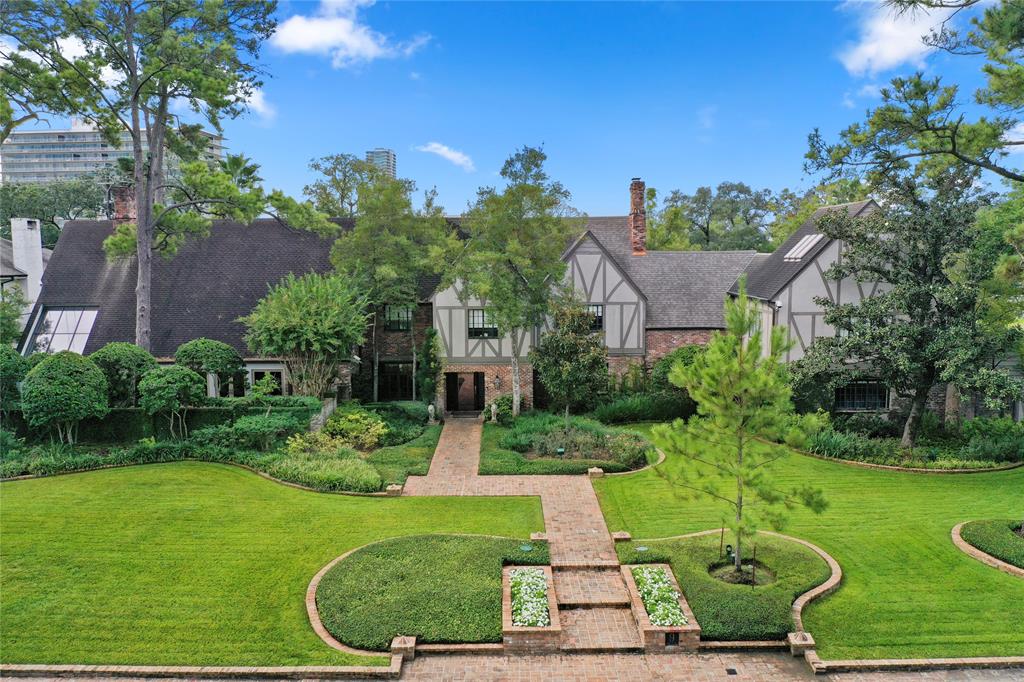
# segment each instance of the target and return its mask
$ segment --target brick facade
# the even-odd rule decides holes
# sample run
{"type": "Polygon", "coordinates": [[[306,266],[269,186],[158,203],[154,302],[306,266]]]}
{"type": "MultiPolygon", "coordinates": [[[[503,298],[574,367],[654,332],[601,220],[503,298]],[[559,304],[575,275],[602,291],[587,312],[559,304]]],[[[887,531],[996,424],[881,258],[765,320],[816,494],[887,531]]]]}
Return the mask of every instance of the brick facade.
{"type": "Polygon", "coordinates": [[[684,345],[707,345],[715,329],[647,329],[646,334],[646,361],[649,367],[673,350],[684,345]]]}
{"type": "MultiPolygon", "coordinates": [[[[471,373],[480,372],[484,373],[485,399],[487,407],[501,396],[512,394],[512,369],[510,364],[457,364],[445,363],[443,372],[448,373],[471,373]]],[[[531,364],[527,362],[520,362],[521,409],[528,409],[533,403],[533,369],[531,364]]],[[[437,404],[442,410],[446,403],[445,399],[446,383],[443,378],[438,385],[437,404]]]]}
{"type": "MultiPolygon", "coordinates": [[[[377,344],[381,360],[412,360],[412,340],[408,331],[385,331],[384,319],[381,319],[377,334],[377,344]]],[[[432,326],[432,305],[428,303],[422,303],[413,311],[413,330],[415,337],[417,351],[424,341],[426,330],[432,326]]],[[[372,344],[367,341],[364,352],[370,353],[365,359],[372,360],[372,344]]]]}

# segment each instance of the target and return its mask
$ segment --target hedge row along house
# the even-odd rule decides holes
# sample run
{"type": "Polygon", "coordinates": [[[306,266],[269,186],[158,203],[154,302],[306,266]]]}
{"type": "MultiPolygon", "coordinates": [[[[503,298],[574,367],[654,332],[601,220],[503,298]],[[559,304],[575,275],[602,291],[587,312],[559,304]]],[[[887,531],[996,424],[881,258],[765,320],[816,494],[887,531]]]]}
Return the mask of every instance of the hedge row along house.
{"type": "MultiPolygon", "coordinates": [[[[738,280],[746,274],[749,295],[762,303],[765,325],[785,325],[794,344],[788,359],[795,361],[816,338],[834,335],[815,297],[847,301],[872,295],[874,286],[854,281],[831,282],[824,275],[833,261],[842,257],[843,246],[815,230],[823,210],[845,210],[854,216],[875,208],[871,200],[819,210],[775,252],[733,251],[684,252],[647,250],[643,181],[631,180],[628,215],[587,218],[583,231],[566,247],[563,257],[567,264],[565,282],[592,311],[595,331],[603,335],[611,372],[622,375],[633,363],[649,366],[679,345],[706,343],[714,331],[724,328],[723,300],[738,292],[738,280]]],[[[172,261],[154,261],[152,353],[162,362],[170,362],[178,345],[203,336],[235,346],[245,360],[245,375],[219,386],[210,378],[209,389],[225,395],[242,395],[245,386],[270,373],[285,393],[290,390],[284,366],[275,358],[253,357],[246,347],[239,318],[249,313],[270,286],[289,273],[330,270],[330,240],[265,219],[247,225],[216,221],[208,239],[186,243],[172,261]]],[[[413,309],[387,306],[377,336],[379,400],[413,398],[413,345],[421,346],[428,326],[438,330],[445,377],[439,385],[435,404],[445,412],[475,412],[511,390],[511,338],[499,338],[484,301],[461,296],[458,285],[439,291],[439,276],[420,282],[420,303],[413,309]]],[[[66,224],[50,260],[19,348],[23,354],[70,349],[87,354],[112,341],[134,340],[135,262],[107,260],[101,244],[114,227],[111,221],[72,221],[66,224]]],[[[892,406],[889,390],[866,379],[838,391],[836,409],[843,411],[886,411],[892,406]]],[[[339,395],[365,398],[371,379],[373,348],[356,348],[353,361],[339,373],[339,395]]],[[[543,395],[526,356],[544,330],[528,331],[520,370],[524,403],[528,406],[543,395]]],[[[1017,419],[1024,417],[1024,404],[1020,401],[1008,408],[1017,419]]],[[[940,395],[932,406],[942,414],[940,395]]],[[[964,409],[971,413],[975,404],[965,400],[964,409]]]]}

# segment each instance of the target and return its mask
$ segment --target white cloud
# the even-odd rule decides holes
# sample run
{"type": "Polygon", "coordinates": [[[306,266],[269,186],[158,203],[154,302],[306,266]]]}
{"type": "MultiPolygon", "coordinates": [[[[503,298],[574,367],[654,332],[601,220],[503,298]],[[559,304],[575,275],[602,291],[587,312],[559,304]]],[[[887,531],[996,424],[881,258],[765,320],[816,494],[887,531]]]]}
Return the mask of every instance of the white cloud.
{"type": "MultiPolygon", "coordinates": [[[[1004,139],[1008,142],[1024,142],[1024,123],[1018,123],[1005,134],[1004,139]]],[[[1004,147],[1009,154],[1019,155],[1024,155],[1024,144],[1004,147]]]]}
{"type": "Polygon", "coordinates": [[[333,68],[344,68],[378,59],[409,56],[429,42],[431,36],[423,34],[407,41],[397,43],[363,23],[359,16],[359,9],[373,4],[373,0],[321,0],[315,13],[308,16],[296,14],[281,23],[271,40],[272,44],[285,52],[321,54],[330,56],[333,68]]]}
{"type": "Polygon", "coordinates": [[[270,123],[277,117],[277,111],[275,107],[267,101],[263,90],[258,88],[253,90],[246,99],[246,103],[250,110],[256,113],[264,123],[270,123]]]}
{"type": "Polygon", "coordinates": [[[416,150],[437,155],[458,166],[469,172],[475,171],[475,167],[471,158],[466,154],[438,142],[430,142],[425,145],[420,145],[413,148],[416,150]]]}
{"type": "Polygon", "coordinates": [[[839,55],[839,59],[850,74],[860,76],[882,72],[906,64],[919,68],[923,68],[925,57],[934,49],[923,42],[922,37],[928,34],[950,16],[953,11],[946,9],[908,11],[900,15],[881,2],[864,2],[848,0],[840,7],[844,10],[855,12],[858,16],[860,34],[857,42],[847,46],[839,55]]]}

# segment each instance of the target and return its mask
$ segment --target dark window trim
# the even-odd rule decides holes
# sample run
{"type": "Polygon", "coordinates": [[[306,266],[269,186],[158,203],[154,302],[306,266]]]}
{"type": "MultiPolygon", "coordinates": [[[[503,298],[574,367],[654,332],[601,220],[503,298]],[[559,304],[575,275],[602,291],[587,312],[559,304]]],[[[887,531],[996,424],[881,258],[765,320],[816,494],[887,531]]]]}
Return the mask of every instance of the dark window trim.
{"type": "Polygon", "coordinates": [[[589,304],[587,307],[588,312],[592,315],[593,319],[590,327],[591,331],[595,332],[604,330],[604,304],[589,304]]]}
{"type": "Polygon", "coordinates": [[[399,306],[385,305],[385,316],[384,329],[387,331],[410,331],[412,327],[413,311],[412,306],[399,306]]]}
{"type": "Polygon", "coordinates": [[[863,379],[850,382],[842,387],[836,389],[835,400],[835,412],[877,412],[889,409],[889,389],[876,379],[863,379]],[[856,393],[860,387],[860,394],[856,393]]]}
{"type": "Polygon", "coordinates": [[[498,331],[492,320],[487,310],[482,308],[470,308],[467,313],[467,336],[471,339],[492,339],[498,337],[498,331]]]}

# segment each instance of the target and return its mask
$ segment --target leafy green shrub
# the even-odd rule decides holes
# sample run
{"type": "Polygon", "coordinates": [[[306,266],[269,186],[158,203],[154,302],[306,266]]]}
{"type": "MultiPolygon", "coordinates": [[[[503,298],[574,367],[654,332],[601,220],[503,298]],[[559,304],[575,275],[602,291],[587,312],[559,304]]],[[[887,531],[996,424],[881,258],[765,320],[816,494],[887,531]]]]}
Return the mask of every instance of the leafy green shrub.
{"type": "Polygon", "coordinates": [[[139,385],[140,405],[148,414],[164,413],[168,416],[172,436],[181,437],[187,436],[186,416],[189,408],[202,402],[206,394],[206,382],[200,375],[184,366],[174,365],[153,370],[145,374],[139,385]]]}
{"type": "Polygon", "coordinates": [[[437,387],[443,375],[442,352],[441,343],[437,330],[429,326],[425,331],[423,344],[420,349],[416,370],[415,378],[418,391],[417,395],[426,403],[432,402],[437,392],[437,387]]]}
{"type": "MultiPolygon", "coordinates": [[[[499,424],[508,425],[512,423],[513,419],[513,398],[511,394],[505,394],[498,397],[494,402],[497,406],[496,417],[499,424]]],[[[490,417],[488,412],[487,418],[490,417]]]]}
{"type": "Polygon", "coordinates": [[[380,438],[379,446],[393,446],[402,444],[418,438],[424,431],[428,420],[427,405],[418,401],[398,401],[385,403],[372,403],[365,405],[366,409],[380,416],[386,424],[387,432],[380,438]]]}
{"type": "Polygon", "coordinates": [[[1020,519],[1014,520],[983,520],[966,523],[961,530],[961,535],[963,539],[973,546],[997,558],[1020,568],[1024,568],[1024,537],[1017,532],[1021,525],[1020,519]]]}
{"type": "Polygon", "coordinates": [[[0,346],[0,409],[5,415],[12,411],[20,409],[20,399],[17,384],[23,380],[30,368],[30,363],[11,346],[5,344],[0,346]]]}
{"type": "Polygon", "coordinates": [[[244,363],[240,354],[231,346],[222,342],[206,338],[199,338],[185,343],[178,347],[175,353],[175,363],[188,368],[205,378],[209,374],[215,375],[220,383],[228,382],[234,376],[242,372],[244,368],[244,363]]]}
{"type": "Polygon", "coordinates": [[[976,436],[960,449],[960,456],[965,459],[993,462],[1015,462],[1024,461],[1024,437],[1018,437],[1011,435],[1001,436],[997,435],[992,437],[976,436]]]}
{"type": "Polygon", "coordinates": [[[145,373],[158,367],[158,363],[150,353],[136,345],[124,342],[111,342],[88,356],[103,372],[107,380],[109,403],[111,407],[135,407],[138,403],[138,384],[145,373]]]}
{"type": "Polygon", "coordinates": [[[349,446],[365,451],[374,449],[388,433],[388,427],[384,420],[378,414],[369,411],[355,403],[349,403],[339,407],[328,419],[323,428],[324,432],[333,437],[341,439],[349,446]]]}
{"type": "Polygon", "coordinates": [[[675,363],[679,362],[687,366],[692,365],[698,358],[702,356],[706,349],[705,345],[687,344],[678,347],[656,361],[650,372],[650,387],[652,391],[679,391],[685,394],[685,390],[676,386],[669,381],[668,374],[675,363]]]}
{"type": "Polygon", "coordinates": [[[277,478],[324,491],[376,492],[382,488],[383,483],[379,474],[371,465],[360,459],[353,451],[343,449],[331,454],[293,454],[270,463],[266,468],[267,473],[277,478]]]}
{"type": "Polygon", "coordinates": [[[356,456],[355,452],[351,449],[345,440],[329,434],[323,430],[315,432],[302,432],[294,434],[287,439],[285,452],[291,456],[312,455],[331,455],[342,453],[344,457],[356,456]]]}
{"type": "Polygon", "coordinates": [[[232,424],[207,427],[193,432],[192,440],[198,444],[211,444],[219,447],[267,451],[286,436],[302,429],[305,425],[293,417],[285,415],[254,415],[241,417],[232,424]]]}
{"type": "Polygon", "coordinates": [[[1010,417],[989,418],[978,417],[973,419],[962,422],[960,427],[962,436],[969,441],[988,438],[995,439],[1017,438],[1024,442],[1024,422],[1016,422],[1010,417]]]}
{"type": "Polygon", "coordinates": [[[18,437],[13,431],[0,427],[0,462],[17,457],[21,454],[24,448],[24,440],[18,437]]]}
{"type": "Polygon", "coordinates": [[[598,422],[584,418],[572,417],[567,428],[563,418],[549,413],[534,412],[520,416],[509,430],[504,433],[498,442],[499,447],[521,453],[531,453],[540,457],[580,460],[595,460],[619,463],[626,469],[645,465],[652,446],[644,437],[629,432],[611,431],[598,422]]]}
{"type": "Polygon", "coordinates": [[[29,425],[36,428],[54,428],[61,442],[74,443],[79,422],[89,417],[99,417],[107,414],[107,383],[102,371],[90,359],[69,351],[62,351],[46,358],[28,372],[24,380],[21,395],[22,409],[29,425]]]}
{"type": "Polygon", "coordinates": [[[868,462],[885,456],[885,450],[881,443],[869,439],[859,434],[839,431],[830,428],[821,430],[810,438],[808,446],[811,452],[828,457],[858,461],[868,462]]]}
{"type": "Polygon", "coordinates": [[[852,414],[839,414],[833,417],[832,422],[837,430],[850,432],[871,438],[888,437],[899,437],[902,432],[902,424],[875,413],[856,413],[852,414]]]}
{"type": "Polygon", "coordinates": [[[667,421],[678,418],[687,418],[695,412],[695,404],[682,392],[672,393],[665,391],[654,393],[642,393],[625,396],[599,406],[590,415],[602,423],[613,424],[646,421],[667,421]]]}

